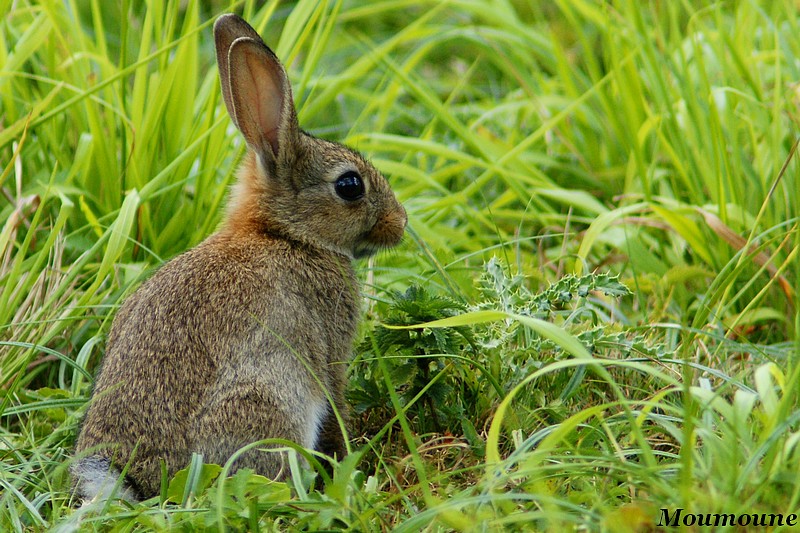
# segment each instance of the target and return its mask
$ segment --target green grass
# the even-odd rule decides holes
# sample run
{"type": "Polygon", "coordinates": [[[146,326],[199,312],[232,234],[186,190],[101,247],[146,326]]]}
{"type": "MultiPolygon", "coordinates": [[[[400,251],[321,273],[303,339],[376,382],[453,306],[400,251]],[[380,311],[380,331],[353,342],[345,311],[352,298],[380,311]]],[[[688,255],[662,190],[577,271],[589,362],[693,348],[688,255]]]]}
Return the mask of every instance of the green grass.
{"type": "Polygon", "coordinates": [[[0,0],[0,238],[0,530],[40,530],[56,527],[108,530],[201,529],[507,530],[646,530],[659,522],[661,508],[701,512],[797,513],[800,508],[800,363],[797,338],[800,231],[800,170],[794,152],[799,134],[800,22],[794,2],[483,1],[269,2],[125,2],[0,0]],[[301,469],[288,485],[194,461],[157,499],[133,506],[116,503],[80,509],[69,493],[67,466],[115,308],[159,264],[201,241],[216,228],[243,146],[221,104],[210,29],[216,15],[234,9],[245,15],[289,66],[301,123],[311,132],[361,149],[386,174],[409,214],[409,233],[398,248],[358,265],[368,296],[363,334],[350,368],[353,454],[339,464],[331,480],[301,469]]]}

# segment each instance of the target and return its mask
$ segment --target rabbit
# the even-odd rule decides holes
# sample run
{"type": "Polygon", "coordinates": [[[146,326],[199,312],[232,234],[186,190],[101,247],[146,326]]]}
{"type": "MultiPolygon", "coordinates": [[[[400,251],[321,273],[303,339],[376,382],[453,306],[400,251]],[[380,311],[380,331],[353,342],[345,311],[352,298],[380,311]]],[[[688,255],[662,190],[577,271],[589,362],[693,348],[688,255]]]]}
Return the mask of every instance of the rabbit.
{"type": "MultiPolygon", "coordinates": [[[[76,444],[76,459],[71,467],[75,494],[87,501],[112,494],[133,501],[160,493],[163,461],[169,476],[188,465],[193,452],[201,453],[206,462],[222,464],[244,445],[266,438],[282,438],[341,460],[346,451],[344,437],[330,401],[344,420],[348,417],[344,397],[346,366],[360,318],[360,293],[352,262],[401,242],[408,217],[383,176],[354,149],[307,134],[299,127],[288,76],[281,62],[253,28],[237,15],[225,14],[215,22],[214,33],[223,99],[230,117],[246,141],[248,149],[228,201],[226,216],[219,229],[200,244],[166,263],[122,304],[112,324],[106,351],[76,444]]],[[[232,468],[247,468],[273,479],[286,478],[285,455],[261,447],[243,453],[232,468]]]]}

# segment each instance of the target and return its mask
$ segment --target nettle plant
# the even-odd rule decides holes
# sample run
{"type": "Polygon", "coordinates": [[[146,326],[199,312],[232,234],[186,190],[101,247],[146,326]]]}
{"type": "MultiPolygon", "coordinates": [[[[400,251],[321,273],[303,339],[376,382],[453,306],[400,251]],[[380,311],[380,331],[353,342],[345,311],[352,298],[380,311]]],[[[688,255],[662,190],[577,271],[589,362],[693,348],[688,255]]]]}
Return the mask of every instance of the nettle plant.
{"type": "Polygon", "coordinates": [[[359,349],[363,366],[358,369],[349,397],[357,414],[369,411],[372,418],[381,425],[395,414],[388,392],[390,386],[394,387],[402,406],[409,409],[408,417],[417,419],[417,429],[421,432],[455,431],[452,425],[466,415],[464,403],[482,391],[475,381],[471,362],[479,360],[481,350],[470,327],[391,329],[384,326],[406,326],[425,323],[455,316],[467,311],[467,306],[443,295],[432,295],[424,287],[413,285],[403,293],[397,292],[393,294],[386,314],[382,319],[384,325],[380,325],[363,342],[359,349]],[[382,358],[389,375],[384,378],[378,358],[382,358]]]}
{"type": "MultiPolygon", "coordinates": [[[[417,432],[462,434],[480,449],[479,433],[484,429],[497,404],[511,389],[542,366],[569,356],[559,345],[515,320],[513,316],[531,317],[553,323],[577,338],[591,353],[624,355],[653,345],[621,321],[616,302],[632,293],[616,276],[604,274],[567,275],[539,292],[530,289],[528,278],[514,273],[497,257],[484,264],[483,274],[475,281],[479,301],[469,304],[418,286],[392,294],[381,323],[362,343],[348,397],[365,424],[376,430],[395,415],[388,388],[393,388],[417,432]],[[509,317],[489,322],[469,319],[483,311],[499,311],[509,317]],[[428,327],[427,323],[460,317],[462,325],[450,327],[428,327]]],[[[520,400],[525,408],[558,412],[586,377],[586,367],[581,366],[568,372],[555,373],[520,400]]]]}

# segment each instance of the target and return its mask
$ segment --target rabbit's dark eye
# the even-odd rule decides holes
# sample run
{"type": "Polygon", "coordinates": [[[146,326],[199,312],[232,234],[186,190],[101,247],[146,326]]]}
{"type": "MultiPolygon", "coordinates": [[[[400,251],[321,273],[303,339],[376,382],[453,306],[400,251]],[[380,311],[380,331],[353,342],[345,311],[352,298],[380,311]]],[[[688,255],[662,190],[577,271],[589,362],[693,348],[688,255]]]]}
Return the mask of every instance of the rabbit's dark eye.
{"type": "Polygon", "coordinates": [[[339,197],[347,201],[354,201],[363,197],[365,190],[363,182],[360,175],[354,171],[347,171],[338,177],[335,183],[335,191],[339,197]]]}

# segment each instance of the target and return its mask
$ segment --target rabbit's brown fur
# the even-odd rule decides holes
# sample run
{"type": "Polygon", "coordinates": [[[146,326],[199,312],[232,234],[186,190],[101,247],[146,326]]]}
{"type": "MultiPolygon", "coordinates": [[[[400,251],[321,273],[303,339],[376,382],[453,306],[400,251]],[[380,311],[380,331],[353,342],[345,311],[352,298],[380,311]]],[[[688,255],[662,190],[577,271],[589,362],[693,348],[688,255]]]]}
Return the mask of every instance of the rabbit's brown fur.
{"type": "MultiPolygon", "coordinates": [[[[304,134],[297,124],[291,90],[283,67],[252,28],[236,15],[224,15],[214,27],[225,105],[249,146],[222,228],[195,248],[171,260],[127,299],[115,318],[108,341],[108,347],[77,445],[78,458],[72,468],[77,493],[84,497],[107,496],[121,469],[130,464],[122,495],[150,497],[160,490],[162,459],[170,476],[187,465],[193,451],[202,453],[207,462],[224,463],[239,447],[264,438],[283,438],[341,459],[346,449],[341,430],[326,395],[327,391],[342,418],[348,414],[343,397],[348,359],[359,319],[360,295],[351,260],[396,244],[402,237],[407,217],[381,174],[352,149],[304,134]],[[341,177],[356,174],[363,183],[363,198],[345,198],[339,194],[341,177]]],[[[247,467],[275,479],[287,474],[282,454],[252,449],[237,460],[235,468],[247,467]]]]}

